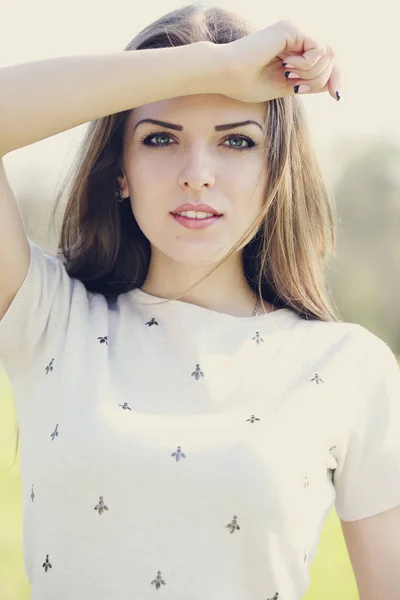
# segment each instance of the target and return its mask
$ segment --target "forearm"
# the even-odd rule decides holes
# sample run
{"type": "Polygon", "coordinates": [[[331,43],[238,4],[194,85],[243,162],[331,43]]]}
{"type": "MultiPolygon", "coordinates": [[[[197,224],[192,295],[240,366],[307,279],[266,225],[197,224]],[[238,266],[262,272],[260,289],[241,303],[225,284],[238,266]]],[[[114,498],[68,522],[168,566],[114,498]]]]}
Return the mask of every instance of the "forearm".
{"type": "Polygon", "coordinates": [[[218,85],[223,74],[223,66],[216,45],[206,42],[201,42],[192,45],[136,51],[124,51],[110,54],[69,56],[26,63],[0,68],[0,150],[2,155],[93,120],[142,105],[178,96],[211,93],[218,93],[218,85]]]}

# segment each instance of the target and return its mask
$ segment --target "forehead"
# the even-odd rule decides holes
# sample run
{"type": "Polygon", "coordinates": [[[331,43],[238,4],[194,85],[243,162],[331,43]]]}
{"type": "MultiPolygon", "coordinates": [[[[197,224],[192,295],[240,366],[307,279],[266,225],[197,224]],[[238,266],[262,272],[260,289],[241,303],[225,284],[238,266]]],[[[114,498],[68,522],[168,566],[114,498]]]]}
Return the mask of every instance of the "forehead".
{"type": "Polygon", "coordinates": [[[216,125],[225,123],[250,119],[258,120],[262,125],[265,118],[266,103],[246,103],[218,94],[203,94],[177,97],[139,106],[131,110],[128,118],[127,127],[131,129],[143,118],[157,118],[183,125],[184,129],[204,124],[212,128],[216,125]]]}

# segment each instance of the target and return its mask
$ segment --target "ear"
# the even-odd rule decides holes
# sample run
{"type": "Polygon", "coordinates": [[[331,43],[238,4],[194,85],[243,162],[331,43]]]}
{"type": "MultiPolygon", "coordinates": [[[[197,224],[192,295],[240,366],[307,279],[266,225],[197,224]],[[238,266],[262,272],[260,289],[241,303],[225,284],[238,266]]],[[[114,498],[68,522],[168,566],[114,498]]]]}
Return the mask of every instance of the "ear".
{"type": "Polygon", "coordinates": [[[129,190],[126,178],[122,171],[121,170],[122,175],[118,176],[118,183],[124,197],[125,195],[125,197],[129,196],[129,190]]]}

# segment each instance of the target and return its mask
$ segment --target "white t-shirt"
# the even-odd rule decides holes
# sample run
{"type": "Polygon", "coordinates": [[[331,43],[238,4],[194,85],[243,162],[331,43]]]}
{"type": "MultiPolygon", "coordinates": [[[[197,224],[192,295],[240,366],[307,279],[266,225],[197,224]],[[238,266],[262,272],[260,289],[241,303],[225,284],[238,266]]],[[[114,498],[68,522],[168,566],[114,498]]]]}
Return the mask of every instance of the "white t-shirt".
{"type": "Polygon", "coordinates": [[[235,317],[176,300],[166,304],[138,289],[119,296],[117,302],[108,304],[104,296],[88,292],[81,281],[69,277],[60,259],[46,255],[30,240],[31,260],[27,276],[0,325],[0,357],[12,384],[19,427],[24,520],[23,545],[26,572],[31,586],[31,600],[152,600],[158,591],[163,600],[299,600],[309,588],[309,571],[325,521],[334,506],[341,520],[359,520],[400,505],[400,372],[394,354],[383,341],[357,323],[306,321],[287,308],[255,317],[235,317]]]}

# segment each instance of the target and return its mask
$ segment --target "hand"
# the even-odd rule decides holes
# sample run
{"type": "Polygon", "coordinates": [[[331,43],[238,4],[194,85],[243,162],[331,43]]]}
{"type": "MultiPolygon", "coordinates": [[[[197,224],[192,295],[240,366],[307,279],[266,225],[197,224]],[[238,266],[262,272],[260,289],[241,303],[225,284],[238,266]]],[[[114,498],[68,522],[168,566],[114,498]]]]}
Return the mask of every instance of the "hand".
{"type": "Polygon", "coordinates": [[[247,103],[259,103],[281,97],[294,96],[294,86],[305,84],[312,88],[305,94],[313,94],[328,91],[337,102],[336,91],[341,82],[340,70],[334,63],[334,52],[330,46],[306,35],[290,21],[284,19],[271,26],[229,43],[217,46],[222,55],[226,76],[220,80],[218,93],[247,103]],[[286,71],[295,71],[301,77],[293,79],[284,77],[286,71]],[[281,66],[283,61],[295,65],[296,69],[281,66]]]}

